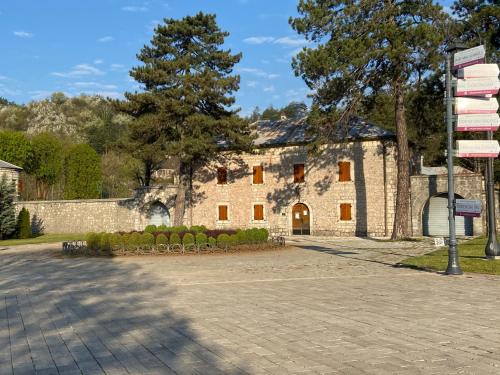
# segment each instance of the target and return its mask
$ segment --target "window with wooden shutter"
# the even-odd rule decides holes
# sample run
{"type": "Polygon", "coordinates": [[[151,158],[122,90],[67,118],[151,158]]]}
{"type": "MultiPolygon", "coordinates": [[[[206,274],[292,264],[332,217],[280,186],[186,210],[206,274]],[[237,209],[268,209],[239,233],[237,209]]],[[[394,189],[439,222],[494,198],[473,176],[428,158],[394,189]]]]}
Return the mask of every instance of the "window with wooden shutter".
{"type": "Polygon", "coordinates": [[[225,167],[221,167],[217,169],[217,184],[222,185],[227,184],[227,170],[225,167]]]}
{"type": "Polygon", "coordinates": [[[253,184],[263,184],[263,166],[253,166],[253,184]]]}
{"type": "Polygon", "coordinates": [[[260,220],[264,220],[264,206],[261,204],[258,204],[254,205],[254,220],[258,221],[260,220]]]}
{"type": "Polygon", "coordinates": [[[294,182],[297,183],[302,183],[305,181],[304,168],[304,164],[295,164],[294,167],[294,182]]]}
{"type": "Polygon", "coordinates": [[[221,221],[227,221],[228,219],[228,206],[226,205],[222,205],[218,206],[218,220],[221,221]]]}
{"type": "Polygon", "coordinates": [[[352,220],[351,213],[351,204],[345,203],[341,204],[340,205],[340,220],[345,221],[347,221],[352,220]]]}
{"type": "Polygon", "coordinates": [[[350,162],[340,162],[338,163],[339,169],[339,180],[340,182],[344,182],[351,181],[351,167],[350,162]]]}

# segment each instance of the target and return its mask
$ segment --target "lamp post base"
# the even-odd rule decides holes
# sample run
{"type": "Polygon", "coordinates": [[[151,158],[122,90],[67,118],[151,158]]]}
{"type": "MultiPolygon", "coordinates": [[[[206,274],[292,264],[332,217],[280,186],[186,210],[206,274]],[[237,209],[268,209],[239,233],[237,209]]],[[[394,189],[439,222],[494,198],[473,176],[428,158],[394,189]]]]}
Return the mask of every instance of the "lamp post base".
{"type": "Polygon", "coordinates": [[[485,253],[487,258],[490,259],[496,259],[500,258],[500,246],[496,238],[496,233],[493,234],[495,235],[490,235],[488,239],[488,241],[485,248],[485,253]]]}
{"type": "Polygon", "coordinates": [[[459,266],[448,266],[447,270],[445,272],[446,275],[462,275],[463,273],[459,266]]]}

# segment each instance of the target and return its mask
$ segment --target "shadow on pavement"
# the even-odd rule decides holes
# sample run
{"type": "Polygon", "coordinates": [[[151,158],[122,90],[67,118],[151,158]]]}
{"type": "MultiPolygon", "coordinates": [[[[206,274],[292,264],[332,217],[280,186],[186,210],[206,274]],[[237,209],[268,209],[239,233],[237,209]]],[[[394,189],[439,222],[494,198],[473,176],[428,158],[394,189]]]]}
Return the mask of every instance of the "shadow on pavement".
{"type": "Polygon", "coordinates": [[[177,310],[171,305],[176,292],[175,288],[157,280],[138,265],[107,259],[58,259],[33,255],[29,257],[3,253],[0,257],[0,344],[0,374],[19,373],[79,373],[184,374],[188,373],[203,374],[215,373],[236,374],[246,374],[241,364],[235,364],[222,360],[222,348],[196,334],[189,319],[183,317],[181,305],[177,310]],[[8,365],[8,360],[12,360],[12,369],[8,365]]]}

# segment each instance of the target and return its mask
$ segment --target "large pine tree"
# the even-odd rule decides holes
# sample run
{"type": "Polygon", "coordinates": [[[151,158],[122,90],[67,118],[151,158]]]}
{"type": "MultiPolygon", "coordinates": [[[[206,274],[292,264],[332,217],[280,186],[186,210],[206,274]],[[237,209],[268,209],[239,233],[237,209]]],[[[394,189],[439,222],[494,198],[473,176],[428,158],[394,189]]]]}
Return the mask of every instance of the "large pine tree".
{"type": "Polygon", "coordinates": [[[337,134],[332,128],[349,121],[350,115],[356,113],[364,96],[384,89],[392,96],[398,148],[397,164],[398,174],[395,221],[392,235],[394,239],[409,236],[409,152],[406,119],[406,105],[405,98],[409,87],[435,67],[442,58],[438,52],[444,36],[440,24],[447,18],[440,6],[429,0],[300,0],[298,7],[299,17],[290,20],[292,27],[315,45],[300,52],[292,63],[297,75],[302,77],[310,88],[314,90],[313,103],[319,116],[313,116],[321,126],[319,134],[337,134]]]}
{"type": "Polygon", "coordinates": [[[241,54],[232,54],[230,50],[221,49],[228,32],[221,31],[217,24],[215,15],[199,13],[194,16],[188,16],[182,19],[165,19],[163,24],[157,27],[150,45],[144,46],[137,57],[143,64],[131,70],[130,75],[144,87],[142,92],[126,93],[127,102],[120,105],[124,111],[138,119],[131,129],[131,137],[136,147],[143,151],[145,166],[151,172],[159,162],[158,157],[173,157],[179,161],[180,182],[176,200],[174,222],[176,226],[182,223],[192,182],[192,177],[195,170],[213,159],[220,149],[222,142],[234,150],[247,149],[251,145],[247,123],[236,115],[238,111],[232,108],[235,102],[233,93],[239,89],[239,76],[232,75],[233,67],[241,60],[241,54]]]}

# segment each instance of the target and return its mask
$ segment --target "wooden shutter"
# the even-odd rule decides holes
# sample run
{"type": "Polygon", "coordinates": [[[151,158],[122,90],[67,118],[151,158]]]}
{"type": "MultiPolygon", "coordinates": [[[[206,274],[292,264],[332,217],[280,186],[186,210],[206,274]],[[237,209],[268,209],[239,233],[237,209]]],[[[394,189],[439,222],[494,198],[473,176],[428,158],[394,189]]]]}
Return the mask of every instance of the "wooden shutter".
{"type": "Polygon", "coordinates": [[[263,166],[254,166],[253,169],[253,184],[263,184],[263,166]]]}
{"type": "Polygon", "coordinates": [[[295,164],[294,167],[294,182],[297,183],[301,183],[305,181],[304,172],[304,164],[295,164]]]}
{"type": "Polygon", "coordinates": [[[254,205],[254,220],[264,220],[264,209],[263,205],[259,204],[258,205],[254,205]]]}
{"type": "Polygon", "coordinates": [[[224,205],[220,205],[222,206],[218,206],[218,220],[221,221],[227,221],[228,219],[228,206],[224,205]]]}
{"type": "Polygon", "coordinates": [[[341,204],[340,205],[340,220],[345,220],[347,221],[352,219],[351,214],[351,204],[345,203],[341,204]]]}
{"type": "Polygon", "coordinates": [[[351,181],[350,164],[350,162],[340,162],[338,163],[339,169],[339,181],[342,182],[351,181]]]}
{"type": "Polygon", "coordinates": [[[217,169],[217,184],[227,184],[227,169],[223,167],[221,167],[217,169]]]}

